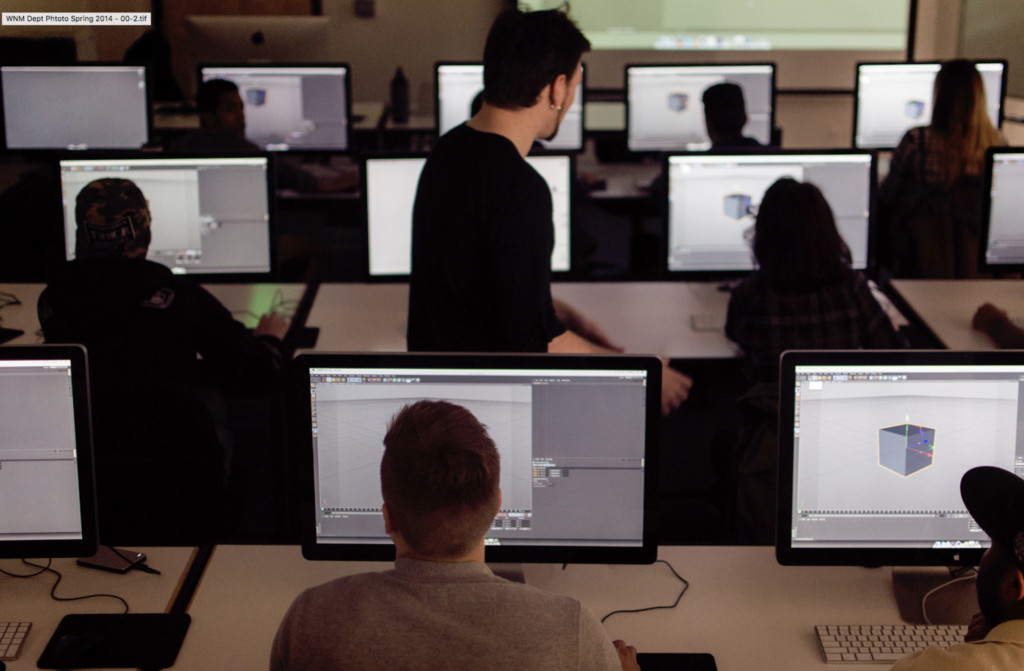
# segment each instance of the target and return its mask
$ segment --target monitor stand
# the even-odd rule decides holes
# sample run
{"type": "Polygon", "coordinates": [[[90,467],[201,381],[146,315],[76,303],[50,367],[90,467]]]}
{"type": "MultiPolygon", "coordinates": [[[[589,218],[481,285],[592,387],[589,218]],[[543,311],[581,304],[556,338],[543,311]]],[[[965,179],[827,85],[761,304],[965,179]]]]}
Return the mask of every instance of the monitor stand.
{"type": "MultiPolygon", "coordinates": [[[[935,567],[893,567],[892,579],[893,589],[901,618],[906,622],[914,624],[925,624],[922,600],[926,594],[946,583],[956,579],[964,569],[960,567],[941,568],[935,567]]],[[[972,572],[969,579],[958,580],[935,591],[928,596],[927,603],[928,621],[933,624],[969,624],[971,618],[978,610],[974,579],[972,572]]]]}

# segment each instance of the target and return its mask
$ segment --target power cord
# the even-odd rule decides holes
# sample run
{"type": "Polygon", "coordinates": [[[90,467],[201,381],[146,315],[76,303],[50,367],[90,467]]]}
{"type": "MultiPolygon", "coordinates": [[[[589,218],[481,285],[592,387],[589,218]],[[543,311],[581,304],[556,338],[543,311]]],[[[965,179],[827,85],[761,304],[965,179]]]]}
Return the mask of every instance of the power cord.
{"type": "Polygon", "coordinates": [[[128,602],[123,598],[119,596],[111,594],[95,594],[73,597],[60,597],[55,594],[57,587],[60,583],[63,577],[61,573],[52,567],[52,558],[49,558],[45,566],[31,562],[26,559],[21,559],[22,563],[28,566],[39,569],[35,573],[23,574],[13,573],[0,568],[0,573],[15,578],[27,579],[35,577],[47,572],[52,573],[58,577],[53,584],[50,591],[50,596],[53,600],[62,602],[77,601],[96,598],[111,598],[120,601],[124,606],[124,613],[127,614],[130,609],[128,602]]]}
{"type": "Polygon", "coordinates": [[[601,618],[602,625],[607,619],[616,614],[623,614],[638,613],[656,610],[667,609],[673,609],[678,605],[689,586],[689,582],[681,576],[679,574],[668,561],[659,559],[655,562],[665,564],[676,578],[684,585],[675,600],[671,605],[665,605],[653,606],[636,609],[625,609],[615,610],[607,614],[601,618]]]}
{"type": "Polygon", "coordinates": [[[951,573],[952,578],[945,582],[930,590],[922,596],[921,605],[923,619],[925,624],[933,624],[927,614],[927,600],[934,594],[939,591],[947,588],[959,582],[974,580],[977,576],[977,572],[974,568],[966,567],[957,570],[951,573]]]}

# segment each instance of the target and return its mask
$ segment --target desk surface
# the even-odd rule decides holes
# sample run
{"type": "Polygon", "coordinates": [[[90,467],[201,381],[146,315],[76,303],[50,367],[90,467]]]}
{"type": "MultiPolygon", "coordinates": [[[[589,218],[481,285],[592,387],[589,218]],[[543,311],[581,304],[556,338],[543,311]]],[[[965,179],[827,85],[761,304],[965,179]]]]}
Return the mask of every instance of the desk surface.
{"type": "MultiPolygon", "coordinates": [[[[780,567],[770,547],[662,547],[660,552],[691,585],[676,609],[611,616],[605,625],[611,637],[624,639],[644,652],[712,652],[721,671],[824,668],[812,627],[817,624],[879,624],[900,622],[891,586],[891,569],[836,567],[780,567]]],[[[344,575],[391,568],[385,563],[308,562],[302,559],[298,546],[217,546],[189,611],[194,620],[178,659],[175,669],[266,668],[276,628],[294,597],[304,589],[344,575]]],[[[565,571],[557,565],[524,565],[526,583],[579,599],[599,617],[613,610],[671,603],[681,586],[663,564],[644,566],[570,565],[565,571]]]]}
{"type": "MultiPolygon", "coordinates": [[[[740,352],[725,336],[721,329],[697,331],[691,327],[691,316],[697,314],[710,315],[724,325],[729,294],[712,282],[583,282],[552,284],[552,295],[571,304],[604,328],[611,338],[632,353],[684,358],[732,358],[740,352]]],[[[406,351],[408,284],[330,284],[322,284],[307,324],[321,328],[316,349],[324,351],[406,351]]],[[[290,315],[302,293],[302,284],[211,284],[206,286],[239,320],[251,327],[255,325],[258,315],[271,309],[290,315]]],[[[11,344],[42,343],[36,310],[42,284],[0,284],[0,290],[16,295],[22,304],[2,308],[0,325],[26,331],[11,344]]]]}
{"type": "Polygon", "coordinates": [[[947,348],[958,350],[989,350],[997,348],[988,336],[973,329],[971,323],[974,313],[980,305],[989,302],[1007,311],[1012,319],[1024,318],[1024,280],[893,280],[892,286],[947,348]]]}
{"type": "MultiPolygon", "coordinates": [[[[167,613],[195,554],[194,547],[175,548],[143,548],[149,566],[161,571],[161,576],[136,571],[120,574],[76,566],[75,559],[55,559],[52,566],[64,576],[56,590],[57,596],[66,597],[94,594],[115,594],[127,599],[132,613],[167,613]]],[[[33,625],[17,661],[6,662],[9,671],[36,668],[36,662],[63,616],[72,613],[123,613],[123,604],[111,597],[59,603],[50,598],[50,591],[57,577],[47,572],[32,578],[20,579],[0,574],[0,621],[31,621],[33,625]]],[[[0,568],[12,573],[29,574],[37,571],[14,559],[0,561],[0,568]]]]}

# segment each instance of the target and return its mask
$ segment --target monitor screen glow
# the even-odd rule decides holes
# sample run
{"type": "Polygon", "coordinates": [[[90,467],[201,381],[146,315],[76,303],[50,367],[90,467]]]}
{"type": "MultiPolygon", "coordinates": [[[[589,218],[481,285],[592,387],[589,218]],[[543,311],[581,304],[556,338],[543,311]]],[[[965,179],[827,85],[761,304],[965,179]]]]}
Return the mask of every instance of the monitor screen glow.
{"type": "Polygon", "coordinates": [[[779,178],[786,177],[815,184],[823,193],[833,212],[839,233],[851,251],[853,268],[864,270],[869,266],[870,215],[874,173],[874,156],[869,153],[821,153],[805,154],[784,152],[732,155],[710,154],[669,155],[666,159],[668,179],[667,197],[668,229],[668,247],[667,268],[669,272],[708,272],[739,273],[753,270],[755,265],[750,244],[758,205],[765,191],[779,178]]]}
{"type": "Polygon", "coordinates": [[[130,179],[140,188],[150,206],[152,239],[146,259],[168,266],[175,274],[232,275],[266,275],[272,270],[272,240],[267,156],[217,158],[178,158],[158,157],[111,159],[62,160],[60,164],[65,228],[66,254],[68,261],[75,257],[75,201],[80,190],[94,180],[109,177],[130,179]]]}
{"type": "Polygon", "coordinates": [[[742,133],[757,140],[763,145],[770,145],[774,113],[774,64],[733,65],[705,65],[630,65],[625,68],[627,145],[631,151],[654,151],[705,150],[711,147],[705,123],[702,95],[710,86],[728,82],[738,84],[743,91],[748,119],[742,133]]]}
{"type": "Polygon", "coordinates": [[[990,150],[987,157],[985,200],[983,205],[982,232],[983,250],[982,269],[993,271],[1024,271],[1024,171],[1024,148],[996,148],[990,150]]]}
{"type": "Polygon", "coordinates": [[[137,149],[149,142],[149,101],[146,85],[146,70],[144,66],[81,65],[77,66],[0,66],[2,90],[5,144],[8,149],[137,149]]]}
{"type": "Polygon", "coordinates": [[[466,407],[488,428],[501,456],[502,507],[486,537],[488,561],[652,561],[654,554],[644,547],[653,540],[647,507],[653,481],[651,455],[660,402],[660,368],[654,358],[467,355],[339,355],[298,356],[300,375],[296,392],[304,398],[306,436],[302,468],[312,486],[302,512],[304,529],[303,548],[307,558],[390,558],[394,552],[383,525],[379,471],[383,437],[390,418],[404,406],[422,399],[443,399],[466,407]]]}

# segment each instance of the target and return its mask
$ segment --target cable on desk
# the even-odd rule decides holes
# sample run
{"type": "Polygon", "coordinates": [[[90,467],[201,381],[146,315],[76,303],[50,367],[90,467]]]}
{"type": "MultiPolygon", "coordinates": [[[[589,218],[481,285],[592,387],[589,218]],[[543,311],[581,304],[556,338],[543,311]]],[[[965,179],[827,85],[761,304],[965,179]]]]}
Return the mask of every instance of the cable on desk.
{"type": "Polygon", "coordinates": [[[33,563],[25,559],[21,560],[23,564],[39,569],[37,572],[28,574],[19,574],[0,569],[0,573],[15,578],[22,578],[26,579],[35,577],[47,572],[52,573],[58,577],[51,587],[50,594],[51,598],[56,601],[77,601],[96,598],[111,598],[120,601],[124,606],[124,613],[127,614],[130,609],[128,602],[123,598],[117,595],[101,593],[74,597],[58,597],[55,592],[63,577],[61,573],[52,567],[52,558],[49,558],[45,566],[33,563]]]}
{"type": "Polygon", "coordinates": [[[968,567],[957,570],[950,575],[954,576],[950,580],[945,582],[930,590],[924,594],[921,601],[922,615],[925,624],[933,624],[927,614],[927,602],[928,598],[937,592],[951,586],[956,583],[976,579],[977,571],[973,568],[968,567]]]}
{"type": "Polygon", "coordinates": [[[681,576],[668,561],[660,559],[655,562],[665,564],[676,578],[684,585],[675,600],[671,605],[665,605],[653,606],[635,609],[625,609],[615,610],[607,614],[600,620],[602,624],[609,618],[616,614],[621,614],[638,613],[656,610],[667,609],[673,609],[678,605],[689,586],[689,582],[681,576]]]}
{"type": "Polygon", "coordinates": [[[113,546],[106,546],[116,555],[128,564],[129,564],[130,570],[136,570],[155,575],[161,575],[160,571],[149,566],[144,559],[140,561],[134,561],[125,556],[119,549],[113,546]]]}

